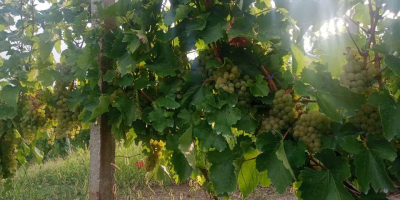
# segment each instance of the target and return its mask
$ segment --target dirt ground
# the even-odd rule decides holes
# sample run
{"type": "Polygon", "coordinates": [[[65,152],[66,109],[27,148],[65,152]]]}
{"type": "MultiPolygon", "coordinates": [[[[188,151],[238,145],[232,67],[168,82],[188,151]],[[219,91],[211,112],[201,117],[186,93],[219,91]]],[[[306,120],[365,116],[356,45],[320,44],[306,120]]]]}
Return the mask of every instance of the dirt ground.
{"type": "MultiPolygon", "coordinates": [[[[147,186],[139,187],[133,190],[138,191],[134,194],[125,196],[121,196],[117,199],[122,200],[145,200],[149,199],[160,200],[205,200],[212,199],[212,197],[206,193],[206,191],[198,185],[190,186],[191,184],[187,184],[172,185],[167,187],[155,186],[151,188],[147,186]]],[[[294,194],[289,191],[281,195],[276,192],[272,187],[266,188],[261,187],[256,189],[253,193],[249,195],[248,200],[297,200],[294,194]]],[[[242,199],[240,193],[234,193],[230,199],[235,200],[242,199]]]]}
{"type": "MultiPolygon", "coordinates": [[[[160,200],[212,200],[212,197],[206,193],[206,191],[198,185],[194,184],[183,183],[178,185],[174,184],[167,187],[157,186],[151,186],[153,187],[146,186],[138,187],[133,189],[136,193],[129,195],[120,196],[118,199],[121,200],[148,200],[146,199],[160,200]]],[[[289,189],[283,194],[280,194],[275,191],[273,187],[265,188],[259,187],[251,194],[249,196],[246,200],[297,200],[294,194],[294,192],[289,189]]],[[[400,193],[395,192],[391,194],[388,198],[390,200],[400,200],[400,193]]],[[[243,199],[238,191],[232,195],[231,200],[239,200],[243,199]]]]}

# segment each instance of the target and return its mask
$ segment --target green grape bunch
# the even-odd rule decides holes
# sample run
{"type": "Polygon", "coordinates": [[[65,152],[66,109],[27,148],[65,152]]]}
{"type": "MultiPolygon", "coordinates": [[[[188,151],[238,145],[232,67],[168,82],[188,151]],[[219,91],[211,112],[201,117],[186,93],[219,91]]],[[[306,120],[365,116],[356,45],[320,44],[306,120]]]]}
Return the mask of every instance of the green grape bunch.
{"type": "Polygon", "coordinates": [[[27,144],[30,144],[35,138],[37,132],[45,132],[45,127],[48,121],[49,117],[49,112],[46,112],[47,104],[44,100],[43,91],[37,91],[34,95],[29,94],[24,96],[23,100],[19,103],[18,110],[19,110],[18,115],[19,117],[14,119],[14,124],[16,128],[20,131],[22,137],[27,144]]]}
{"type": "Polygon", "coordinates": [[[55,138],[59,139],[64,137],[68,134],[72,139],[80,132],[82,125],[78,118],[80,112],[80,108],[76,106],[75,110],[71,110],[68,106],[68,95],[67,84],[62,81],[56,81],[54,88],[54,96],[56,104],[56,107],[54,115],[57,124],[54,130],[55,138]]]}
{"type": "Polygon", "coordinates": [[[237,94],[238,98],[238,105],[241,106],[249,105],[252,101],[252,96],[248,87],[247,84],[248,81],[251,81],[249,75],[242,75],[240,69],[236,66],[230,63],[226,64],[219,68],[215,68],[205,69],[205,63],[211,59],[215,59],[215,56],[209,51],[205,51],[205,53],[200,52],[200,60],[202,71],[205,77],[209,79],[214,81],[215,85],[211,85],[208,81],[206,85],[207,85],[212,89],[218,90],[221,89],[227,92],[237,94]]]}
{"type": "Polygon", "coordinates": [[[359,129],[366,132],[371,133],[381,133],[382,129],[381,122],[380,113],[378,107],[366,104],[364,104],[361,109],[357,111],[356,116],[349,118],[349,122],[353,124],[359,129]]]}
{"type": "Polygon", "coordinates": [[[185,51],[182,51],[182,47],[183,49],[184,47],[182,43],[181,46],[174,46],[173,49],[174,53],[179,59],[180,64],[186,68],[189,66],[189,60],[185,51]]]}
{"type": "Polygon", "coordinates": [[[367,63],[364,68],[364,63],[361,57],[356,49],[351,49],[346,56],[347,63],[342,67],[343,71],[340,75],[340,83],[348,88],[352,91],[356,93],[361,93],[370,85],[374,78],[378,73],[379,71],[375,68],[373,64],[367,63]]]}
{"type": "Polygon", "coordinates": [[[2,130],[1,134],[0,135],[0,144],[1,142],[0,151],[0,181],[2,178],[6,179],[14,176],[18,164],[16,155],[17,153],[17,148],[16,150],[17,143],[17,139],[13,129],[6,126],[3,120],[1,127],[2,125],[3,127],[0,131],[2,130]]]}
{"type": "Polygon", "coordinates": [[[163,141],[159,141],[151,139],[150,142],[150,152],[145,161],[145,168],[147,172],[151,171],[156,167],[159,162],[159,161],[162,156],[162,152],[164,149],[165,144],[163,141]]]}
{"type": "Polygon", "coordinates": [[[200,69],[203,74],[203,76],[207,76],[207,71],[206,66],[207,62],[212,61],[210,60],[215,60],[215,58],[216,58],[212,49],[207,49],[199,52],[200,69]]]}
{"type": "Polygon", "coordinates": [[[295,102],[293,102],[293,97],[290,93],[286,93],[285,90],[278,90],[275,94],[272,107],[269,111],[268,117],[264,119],[261,123],[260,132],[269,131],[273,130],[278,131],[289,128],[289,126],[293,124],[298,117],[298,113],[295,107],[295,102]]]}
{"type": "Polygon", "coordinates": [[[317,111],[312,110],[307,113],[301,115],[295,124],[293,135],[296,139],[300,140],[305,142],[310,152],[318,152],[321,147],[321,137],[324,135],[328,135],[332,133],[330,126],[331,120],[323,114],[317,111]]]}

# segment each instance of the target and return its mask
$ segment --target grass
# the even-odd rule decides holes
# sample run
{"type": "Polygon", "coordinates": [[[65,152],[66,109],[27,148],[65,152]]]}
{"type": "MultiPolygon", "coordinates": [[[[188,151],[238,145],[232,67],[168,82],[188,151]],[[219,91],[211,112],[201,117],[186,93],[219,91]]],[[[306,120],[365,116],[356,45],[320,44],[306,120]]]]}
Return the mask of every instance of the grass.
{"type": "MultiPolygon", "coordinates": [[[[6,184],[0,184],[0,199],[5,199],[9,200],[16,199],[88,199],[89,159],[89,151],[80,149],[75,152],[66,159],[59,158],[53,159],[42,164],[33,164],[22,166],[17,170],[16,177],[6,184]]],[[[117,146],[117,156],[134,156],[129,158],[121,157],[116,157],[116,164],[120,170],[116,170],[115,178],[117,186],[118,196],[124,196],[135,195],[133,188],[146,184],[145,170],[138,171],[135,162],[143,158],[140,146],[133,146],[129,148],[125,148],[121,146],[117,146]]]]}

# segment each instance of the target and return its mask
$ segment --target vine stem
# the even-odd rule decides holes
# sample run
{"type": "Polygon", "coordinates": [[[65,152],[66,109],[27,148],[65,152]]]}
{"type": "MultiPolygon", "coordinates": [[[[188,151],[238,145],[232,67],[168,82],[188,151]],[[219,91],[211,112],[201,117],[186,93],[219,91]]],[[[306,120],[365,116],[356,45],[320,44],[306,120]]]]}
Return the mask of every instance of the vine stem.
{"type": "Polygon", "coordinates": [[[147,99],[152,102],[155,101],[153,99],[146,94],[143,90],[139,90],[140,93],[147,99]]]}
{"type": "Polygon", "coordinates": [[[385,68],[379,71],[379,73],[373,78],[380,77],[383,72],[388,68],[386,66],[385,68]]]}
{"type": "MultiPolygon", "coordinates": [[[[358,196],[360,196],[361,192],[356,189],[356,188],[346,181],[343,181],[343,183],[346,189],[354,194],[358,196]]],[[[325,170],[330,170],[327,168],[321,163],[317,160],[310,154],[309,157],[310,160],[318,166],[325,170]]],[[[315,168],[312,169],[316,170],[315,168]]]]}
{"type": "MultiPolygon", "coordinates": [[[[199,168],[199,169],[205,178],[205,179],[207,182],[211,182],[209,177],[208,174],[208,170],[203,168],[199,168]]],[[[218,200],[218,197],[214,195],[210,194],[214,200],[218,200]]]]}
{"type": "Polygon", "coordinates": [[[213,78],[209,78],[205,80],[202,85],[204,86],[205,84],[214,80],[213,78]]]}
{"type": "Polygon", "coordinates": [[[372,1],[370,0],[368,0],[368,4],[370,17],[370,22],[371,26],[369,30],[370,36],[366,47],[366,51],[364,55],[364,63],[366,63],[368,55],[369,55],[369,50],[371,46],[371,45],[375,40],[375,31],[377,23],[377,22],[379,19],[379,13],[380,7],[377,7],[375,11],[373,9],[372,5],[372,1]]]}
{"type": "Polygon", "coordinates": [[[328,170],[327,168],[318,161],[310,154],[309,159],[315,163],[317,165],[323,169],[328,170]]]}
{"type": "MultiPolygon", "coordinates": [[[[268,83],[270,88],[270,90],[274,91],[278,90],[273,80],[272,79],[268,79],[268,83]]],[[[260,67],[264,74],[264,76],[268,78],[272,76],[271,75],[269,71],[267,70],[266,69],[262,64],[260,67]]]]}
{"type": "Polygon", "coordinates": [[[299,100],[301,99],[299,99],[293,102],[307,103],[315,103],[316,101],[317,100],[303,99],[299,100]]]}
{"type": "Polygon", "coordinates": [[[364,33],[368,34],[369,33],[368,30],[367,30],[361,26],[360,25],[360,24],[355,21],[348,16],[346,14],[345,17],[346,18],[353,23],[359,27],[364,33]]]}
{"type": "Polygon", "coordinates": [[[350,32],[348,27],[346,26],[345,26],[348,33],[351,39],[358,51],[360,55],[364,56],[364,53],[362,53],[356,42],[350,32]]]}
{"type": "Polygon", "coordinates": [[[135,157],[140,155],[142,154],[134,154],[136,155],[129,156],[119,155],[114,156],[116,157],[129,158],[135,157]]]}
{"type": "Polygon", "coordinates": [[[282,140],[284,140],[288,134],[288,133],[293,129],[289,128],[284,135],[282,140]]]}

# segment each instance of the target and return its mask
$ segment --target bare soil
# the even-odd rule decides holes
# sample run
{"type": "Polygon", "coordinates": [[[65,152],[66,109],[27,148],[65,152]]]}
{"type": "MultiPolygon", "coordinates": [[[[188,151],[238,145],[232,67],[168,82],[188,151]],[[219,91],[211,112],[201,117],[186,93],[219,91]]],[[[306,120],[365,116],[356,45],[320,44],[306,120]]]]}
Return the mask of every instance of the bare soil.
{"type": "MultiPolygon", "coordinates": [[[[204,200],[213,199],[204,189],[197,185],[189,186],[193,184],[184,183],[182,184],[174,184],[167,187],[158,186],[154,186],[150,187],[145,185],[133,189],[135,192],[129,195],[121,196],[117,199],[122,200],[145,200],[149,199],[160,200],[204,200]]],[[[267,188],[259,187],[251,194],[245,199],[252,200],[298,200],[292,192],[288,190],[283,194],[279,194],[271,187],[267,188]]],[[[235,200],[239,200],[244,198],[241,197],[241,193],[237,192],[238,193],[234,193],[230,199],[235,200]]]]}
{"type": "MultiPolygon", "coordinates": [[[[158,185],[149,186],[145,185],[132,189],[132,194],[128,195],[121,195],[117,200],[146,200],[150,199],[155,200],[212,200],[213,198],[202,188],[196,184],[186,183],[180,184],[173,184],[167,187],[158,185]]],[[[273,187],[263,188],[265,187],[257,187],[255,191],[246,198],[246,200],[297,200],[294,192],[289,189],[283,194],[277,193],[273,187]]],[[[395,193],[391,193],[388,198],[390,200],[400,200],[400,191],[395,193]]],[[[243,199],[240,192],[237,192],[232,195],[231,200],[241,200],[243,199]]]]}

